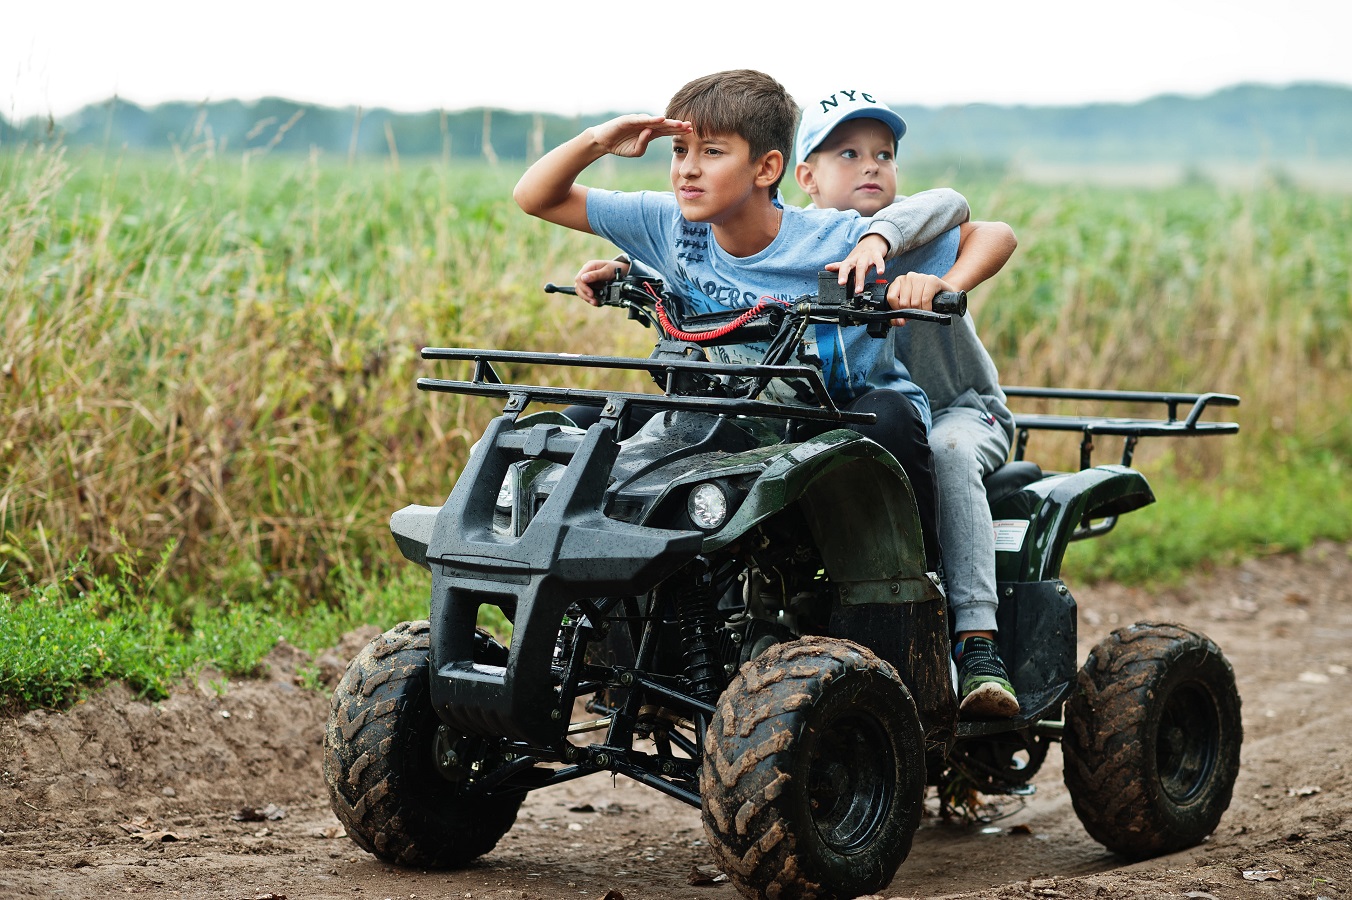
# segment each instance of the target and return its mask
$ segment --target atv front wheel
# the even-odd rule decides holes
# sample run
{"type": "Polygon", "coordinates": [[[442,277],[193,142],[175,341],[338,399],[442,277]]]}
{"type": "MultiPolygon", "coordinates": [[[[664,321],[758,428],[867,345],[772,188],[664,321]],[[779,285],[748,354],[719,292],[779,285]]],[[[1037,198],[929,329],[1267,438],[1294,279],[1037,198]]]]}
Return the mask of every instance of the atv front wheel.
{"type": "MultiPolygon", "coordinates": [[[[372,641],[352,660],[334,695],[325,736],[324,770],[333,810],[356,844],[390,863],[427,868],[457,868],[490,851],[515,820],[523,795],[464,797],[455,773],[467,773],[476,747],[482,754],[483,740],[452,735],[435,714],[429,696],[429,626],[427,621],[404,622],[372,641]]],[[[495,642],[480,640],[482,648],[502,650],[495,642]]]]}
{"type": "Polygon", "coordinates": [[[923,735],[914,700],[892,666],[859,645],[844,640],[814,637],[774,645],[744,666],[721,697],[707,731],[700,783],[705,830],[716,856],[733,884],[748,898],[808,898],[853,897],[878,891],[888,884],[909,851],[921,815],[925,782],[923,735]]]}
{"type": "Polygon", "coordinates": [[[1063,742],[1064,776],[1076,813],[1091,836],[1111,850],[1131,859],[1143,859],[1195,846],[1214,830],[1230,801],[1239,766],[1242,731],[1240,704],[1232,669],[1217,645],[1204,636],[1172,624],[1138,624],[1115,631],[1094,648],[1079,674],[1077,687],[1067,704],[1063,742]]]}

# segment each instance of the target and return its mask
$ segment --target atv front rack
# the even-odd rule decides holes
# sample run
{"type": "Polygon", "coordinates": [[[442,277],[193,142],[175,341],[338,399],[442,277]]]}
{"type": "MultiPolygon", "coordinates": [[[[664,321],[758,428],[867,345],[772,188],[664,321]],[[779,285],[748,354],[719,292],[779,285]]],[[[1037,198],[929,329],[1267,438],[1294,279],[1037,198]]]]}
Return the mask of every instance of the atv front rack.
{"type": "Polygon", "coordinates": [[[479,396],[507,398],[509,407],[531,400],[548,403],[598,406],[608,410],[620,408],[615,401],[665,410],[686,410],[725,415],[738,415],[783,419],[804,419],[866,425],[876,420],[876,414],[846,411],[838,408],[829,396],[819,371],[809,366],[777,366],[715,362],[665,357],[635,358],[457,348],[423,348],[422,358],[467,361],[475,363],[470,380],[419,378],[416,384],[420,390],[479,396]],[[504,382],[493,368],[493,362],[615,369],[647,372],[664,387],[665,394],[597,390],[504,382]],[[705,393],[681,393],[681,380],[694,378],[710,386],[721,377],[759,379],[798,379],[807,385],[820,406],[797,406],[705,393]]]}
{"type": "Polygon", "coordinates": [[[1236,407],[1241,399],[1234,395],[1211,392],[1201,394],[1018,387],[1004,387],[1007,397],[1147,404],[1164,404],[1167,418],[1159,419],[1014,413],[1017,436],[1014,455],[1016,461],[1023,461],[1030,430],[1077,431],[1082,434],[1080,446],[1080,470],[1090,469],[1095,435],[1120,436],[1125,438],[1120,464],[1130,467],[1137,441],[1142,437],[1184,437],[1238,433],[1239,425],[1233,422],[1203,422],[1200,417],[1209,406],[1236,407]],[[1178,416],[1179,407],[1188,404],[1188,412],[1181,420],[1178,416]]]}

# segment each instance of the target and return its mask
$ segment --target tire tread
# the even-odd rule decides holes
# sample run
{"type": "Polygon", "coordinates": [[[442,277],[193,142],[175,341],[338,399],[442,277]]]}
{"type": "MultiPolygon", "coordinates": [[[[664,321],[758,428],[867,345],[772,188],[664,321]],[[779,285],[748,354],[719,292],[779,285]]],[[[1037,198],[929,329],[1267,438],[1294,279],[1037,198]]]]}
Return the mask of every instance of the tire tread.
{"type": "Polygon", "coordinates": [[[1066,727],[1063,743],[1064,777],[1075,811],[1091,836],[1112,850],[1131,859],[1144,859],[1197,844],[1213,829],[1229,803],[1239,763],[1239,742],[1243,736],[1232,668],[1216,644],[1203,635],[1171,623],[1140,623],[1112,632],[1092,650],[1078,676],[1076,689],[1066,704],[1066,727]],[[1143,717],[1170,668],[1186,666],[1199,673],[1206,668],[1207,687],[1216,700],[1223,738],[1209,783],[1205,808],[1181,816],[1160,793],[1156,778],[1144,777],[1147,771],[1153,774],[1153,749],[1145,747],[1147,725],[1143,717]]]}
{"type": "MultiPolygon", "coordinates": [[[[774,646],[745,666],[720,698],[707,735],[701,779],[705,824],[715,856],[732,882],[745,897],[785,900],[836,896],[818,877],[804,872],[797,839],[774,805],[791,782],[791,774],[779,768],[775,761],[794,744],[793,713],[812,705],[830,683],[847,672],[872,673],[901,683],[893,667],[857,644],[840,639],[807,638],[774,646]]],[[[894,872],[900,858],[882,878],[881,888],[894,872]]],[[[920,797],[916,797],[915,816],[918,820],[920,797]]]]}
{"type": "Polygon", "coordinates": [[[454,796],[454,788],[429,769],[430,783],[402,783],[421,774],[410,770],[397,747],[402,733],[427,699],[429,623],[424,620],[402,623],[373,640],[351,663],[336,689],[325,734],[324,771],[334,812],[355,844],[385,860],[403,865],[436,868],[459,867],[490,851],[515,820],[521,796],[491,796],[469,803],[454,796]]]}

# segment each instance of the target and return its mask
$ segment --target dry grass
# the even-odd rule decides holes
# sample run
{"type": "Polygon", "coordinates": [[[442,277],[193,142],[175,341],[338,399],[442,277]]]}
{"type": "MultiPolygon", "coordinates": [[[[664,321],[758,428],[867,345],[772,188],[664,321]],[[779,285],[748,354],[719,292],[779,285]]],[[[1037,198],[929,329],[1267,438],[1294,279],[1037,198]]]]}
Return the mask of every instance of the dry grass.
{"type": "Polygon", "coordinates": [[[170,160],[72,161],[58,150],[0,156],[0,356],[4,418],[0,426],[0,584],[54,579],[71,560],[85,554],[99,571],[124,544],[150,553],[176,541],[175,576],[230,592],[284,579],[315,592],[336,565],[370,567],[391,555],[382,532],[390,510],[402,502],[443,496],[466,449],[491,411],[481,402],[417,393],[413,380],[429,372],[417,349],[430,344],[575,347],[577,340],[608,346],[617,323],[536,292],[542,271],[566,272],[600,244],[532,224],[506,208],[510,180],[484,172],[351,170],[308,164],[216,160],[206,155],[170,160]]]}
{"type": "MultiPolygon", "coordinates": [[[[646,352],[649,336],[615,316],[537,292],[544,279],[567,280],[583,258],[608,252],[602,242],[529,220],[507,200],[514,173],[403,161],[401,169],[250,157],[218,158],[204,145],[169,158],[73,158],[59,150],[10,150],[0,160],[0,590],[57,579],[70,561],[85,555],[93,571],[108,571],[116,553],[152,559],[174,542],[168,577],[211,598],[290,586],[303,596],[322,596],[336,568],[373,570],[396,560],[384,525],[393,508],[444,498],[467,448],[494,410],[485,402],[417,393],[414,378],[439,372],[416,356],[423,344],[646,352]]],[[[1167,191],[1040,187],[1010,181],[963,185],[982,217],[1011,221],[1022,247],[1005,274],[974,298],[981,328],[1009,383],[1144,389],[1214,389],[1244,394],[1244,440],[1189,447],[1168,457],[1177,473],[1235,477],[1258,465],[1352,451],[1352,430],[1341,414],[1352,398],[1348,260],[1352,201],[1278,188],[1230,193],[1203,186],[1167,191]]],[[[662,177],[620,173],[622,180],[660,185],[662,177]]]]}

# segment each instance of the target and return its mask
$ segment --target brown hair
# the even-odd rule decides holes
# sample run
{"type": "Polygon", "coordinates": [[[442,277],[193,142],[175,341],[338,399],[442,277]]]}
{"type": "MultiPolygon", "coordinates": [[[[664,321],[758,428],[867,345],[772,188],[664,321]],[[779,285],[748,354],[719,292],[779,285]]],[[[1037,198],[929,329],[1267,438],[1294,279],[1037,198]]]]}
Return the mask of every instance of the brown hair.
{"type": "MultiPolygon", "coordinates": [[[[669,118],[691,121],[698,135],[736,134],[748,142],[753,160],[775,149],[781,153],[786,171],[799,115],[798,106],[783,85],[764,73],[749,68],[715,73],[695,79],[682,87],[669,101],[665,114],[669,118]]],[[[772,196],[778,186],[777,182],[769,187],[772,196]]]]}

